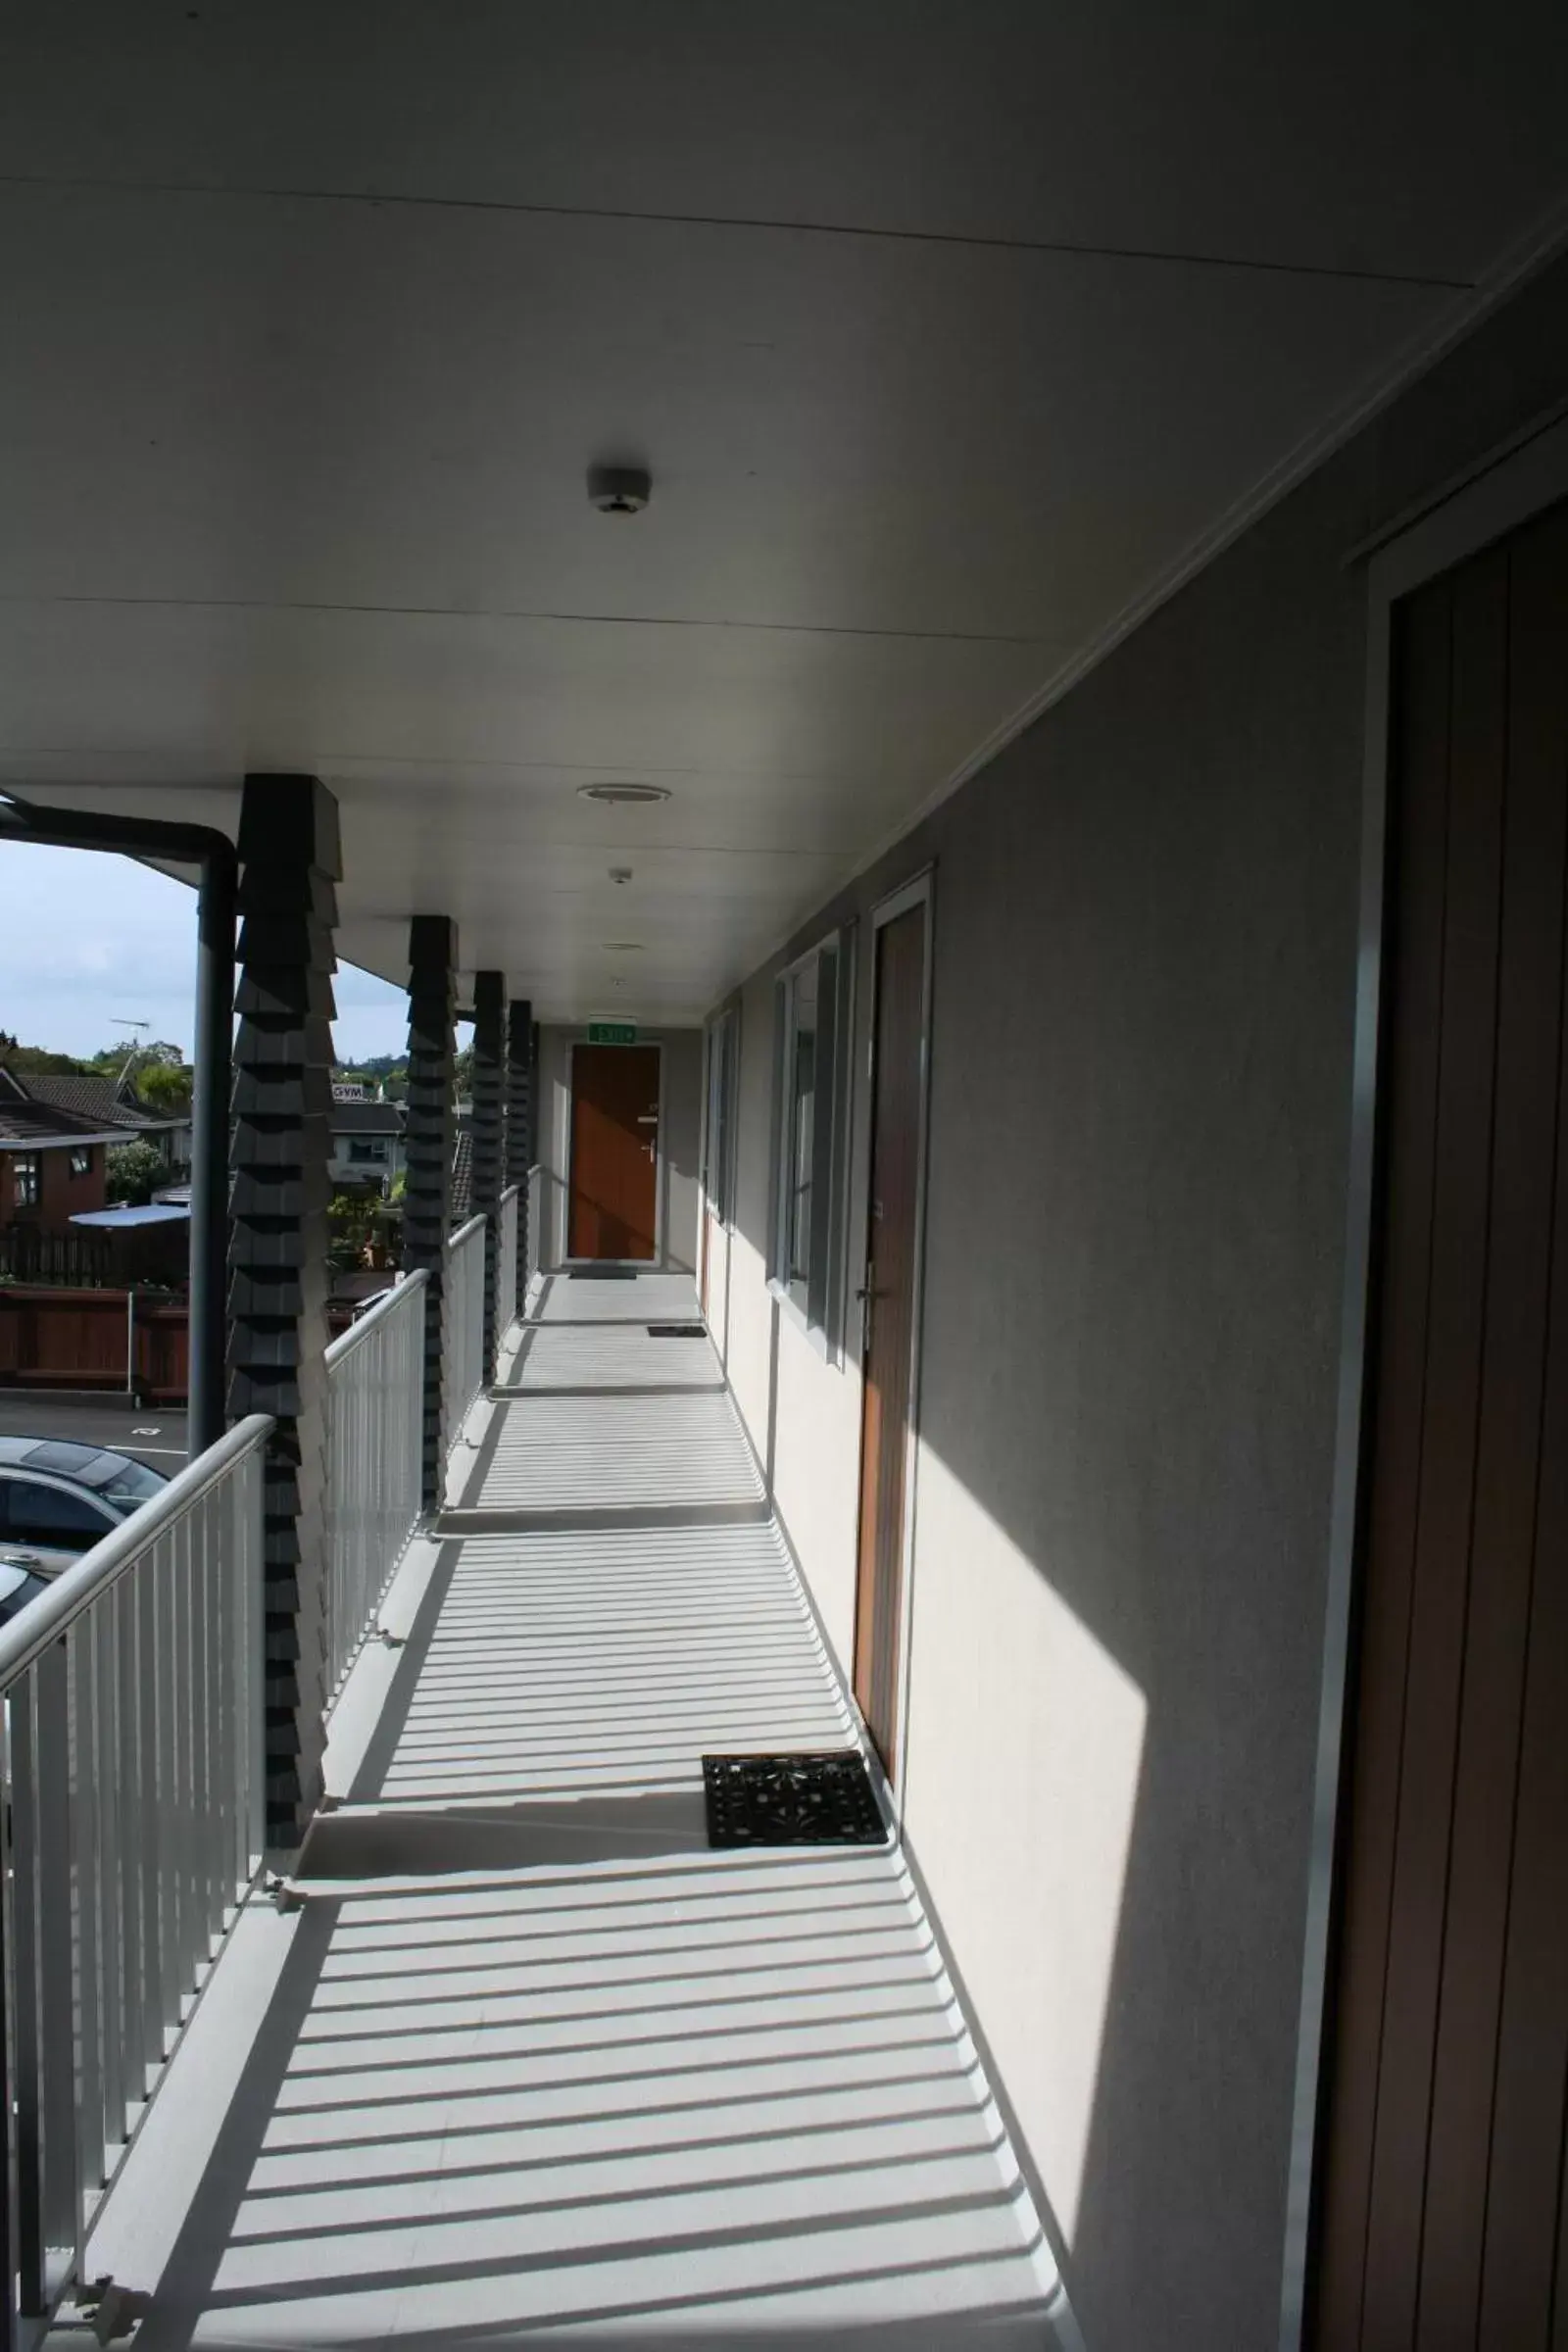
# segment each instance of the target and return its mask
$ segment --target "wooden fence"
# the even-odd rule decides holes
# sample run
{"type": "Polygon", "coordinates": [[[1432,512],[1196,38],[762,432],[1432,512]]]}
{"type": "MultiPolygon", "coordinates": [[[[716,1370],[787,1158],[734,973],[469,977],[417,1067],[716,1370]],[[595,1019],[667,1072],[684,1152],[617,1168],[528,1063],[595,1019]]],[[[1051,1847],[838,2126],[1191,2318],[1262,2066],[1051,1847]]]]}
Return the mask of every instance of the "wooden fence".
{"type": "Polygon", "coordinates": [[[27,1226],[0,1227],[0,1275],[21,1283],[103,1287],[114,1279],[112,1235],[89,1229],[43,1231],[27,1226]]]}
{"type": "Polygon", "coordinates": [[[166,1404],[185,1401],[188,1379],[188,1309],[184,1302],[123,1289],[0,1284],[0,1389],[28,1387],[130,1393],[150,1402],[166,1404]]]}

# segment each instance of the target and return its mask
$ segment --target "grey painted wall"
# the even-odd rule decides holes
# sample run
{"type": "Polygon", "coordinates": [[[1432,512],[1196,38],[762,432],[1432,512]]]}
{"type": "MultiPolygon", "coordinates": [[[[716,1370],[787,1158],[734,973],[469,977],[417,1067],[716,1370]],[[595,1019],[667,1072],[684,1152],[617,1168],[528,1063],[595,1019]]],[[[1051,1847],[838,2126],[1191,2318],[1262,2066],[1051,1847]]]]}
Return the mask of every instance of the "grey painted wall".
{"type": "MultiPolygon", "coordinates": [[[[659,1263],[672,1270],[694,1271],[696,1262],[702,1090],[702,1031],[676,1029],[640,1032],[640,1042],[659,1045],[662,1051],[661,1149],[662,1184],[659,1263]]],[[[587,1039],[585,1026],[541,1025],[539,1054],[539,1159],[542,1172],[538,1211],[543,1215],[541,1264],[556,1265],[564,1254],[570,1126],[569,1063],[571,1043],[587,1039]]]]}
{"type": "MultiPolygon", "coordinates": [[[[1350,549],[1568,391],[1568,264],[1539,279],[1151,620],[1009,750],[791,942],[780,962],[835,921],[859,926],[850,1266],[863,1255],[869,913],[877,898],[934,861],[936,952],[921,1430],[906,1825],[1033,2164],[1090,2352],[1260,2352],[1276,2339],[1320,1667],[1348,1156],[1364,692],[1365,581],[1350,549]]],[[[770,965],[743,990],[740,1184],[725,1318],[734,1387],[841,1660],[852,1639],[858,1372],[823,1363],[780,1319],[764,1289],[772,1055],[770,965]]]]}

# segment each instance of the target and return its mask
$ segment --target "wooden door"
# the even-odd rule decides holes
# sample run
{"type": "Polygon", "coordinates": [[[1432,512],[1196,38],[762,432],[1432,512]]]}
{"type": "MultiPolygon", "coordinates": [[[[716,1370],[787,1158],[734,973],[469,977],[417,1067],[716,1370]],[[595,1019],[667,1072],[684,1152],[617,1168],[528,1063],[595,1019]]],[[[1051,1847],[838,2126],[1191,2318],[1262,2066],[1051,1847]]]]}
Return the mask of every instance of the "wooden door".
{"type": "Polygon", "coordinates": [[[855,1684],[856,1696],[887,1773],[896,1776],[905,1539],[914,1354],[925,993],[926,905],[921,902],[883,924],[875,934],[870,1150],[855,1684]]]}
{"type": "Polygon", "coordinates": [[[659,1129],[660,1056],[659,1048],[577,1045],[573,1051],[568,1256],[600,1260],[652,1260],[656,1256],[659,1129]]]}
{"type": "Polygon", "coordinates": [[[1379,1278],[1374,1313],[1354,1728],[1316,2271],[1315,2341],[1321,2352],[1559,2352],[1568,2341],[1568,2254],[1563,2198],[1568,2079],[1568,1065],[1564,1061],[1565,884],[1568,880],[1568,508],[1561,508],[1410,597],[1396,612],[1379,1278]]]}

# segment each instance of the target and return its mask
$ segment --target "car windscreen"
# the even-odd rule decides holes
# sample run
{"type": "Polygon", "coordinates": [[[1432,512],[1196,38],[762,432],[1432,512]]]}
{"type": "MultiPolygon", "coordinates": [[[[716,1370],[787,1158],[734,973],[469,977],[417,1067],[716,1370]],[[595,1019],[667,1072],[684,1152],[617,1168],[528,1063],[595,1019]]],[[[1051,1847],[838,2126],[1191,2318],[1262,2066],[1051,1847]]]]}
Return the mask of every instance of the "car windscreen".
{"type": "Polygon", "coordinates": [[[83,1481],[118,1511],[125,1513],[162,1492],[168,1480],[146,1465],[114,1453],[105,1453],[98,1456],[83,1477],[83,1481]]]}
{"type": "Polygon", "coordinates": [[[0,1561],[0,1623],[9,1621],[24,1605],[47,1590],[46,1581],[19,1564],[0,1561]]]}

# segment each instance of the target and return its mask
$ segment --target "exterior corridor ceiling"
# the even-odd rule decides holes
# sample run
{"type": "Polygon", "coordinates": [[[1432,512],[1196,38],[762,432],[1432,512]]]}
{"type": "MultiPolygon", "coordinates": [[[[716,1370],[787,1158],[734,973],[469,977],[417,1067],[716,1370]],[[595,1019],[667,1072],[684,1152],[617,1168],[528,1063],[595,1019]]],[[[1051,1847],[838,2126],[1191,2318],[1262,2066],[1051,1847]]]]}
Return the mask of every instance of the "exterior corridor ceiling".
{"type": "Polygon", "coordinates": [[[691,1020],[1375,397],[1407,374],[1549,239],[1563,202],[1564,38],[1560,6],[1159,7],[615,0],[590,9],[491,0],[82,2],[9,12],[0,61],[0,782],[76,804],[231,823],[246,769],[312,768],[340,796],[346,843],[341,952],[399,981],[410,910],[455,915],[466,965],[498,966],[549,1015],[691,1020]],[[615,457],[652,468],[653,503],[630,521],[592,511],[586,468],[615,457]],[[590,806],[578,786],[626,779],[668,788],[659,808],[590,806]]]}

